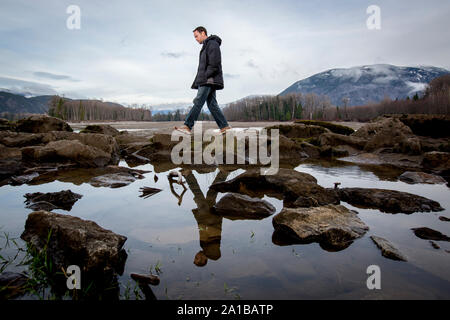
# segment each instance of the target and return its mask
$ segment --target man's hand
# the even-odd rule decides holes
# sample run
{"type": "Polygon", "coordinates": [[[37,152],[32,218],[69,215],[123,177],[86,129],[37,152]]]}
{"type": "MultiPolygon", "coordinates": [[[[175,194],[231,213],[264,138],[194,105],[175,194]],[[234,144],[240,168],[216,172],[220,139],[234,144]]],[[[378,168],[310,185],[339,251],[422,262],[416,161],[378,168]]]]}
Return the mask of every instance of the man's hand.
{"type": "Polygon", "coordinates": [[[207,84],[214,84],[214,79],[211,77],[207,79],[207,84]]]}

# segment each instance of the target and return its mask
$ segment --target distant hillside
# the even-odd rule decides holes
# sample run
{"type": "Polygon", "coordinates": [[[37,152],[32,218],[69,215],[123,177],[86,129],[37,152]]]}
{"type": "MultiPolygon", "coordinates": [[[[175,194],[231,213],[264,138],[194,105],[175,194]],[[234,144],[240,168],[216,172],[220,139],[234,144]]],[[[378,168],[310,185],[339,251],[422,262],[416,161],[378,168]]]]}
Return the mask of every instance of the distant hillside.
{"type": "Polygon", "coordinates": [[[34,97],[27,98],[22,95],[10,93],[8,92],[0,91],[0,113],[6,112],[9,113],[46,113],[48,110],[48,105],[52,97],[51,95],[38,96],[34,97]]]}
{"type": "Polygon", "coordinates": [[[347,99],[347,106],[364,105],[370,102],[380,102],[387,96],[393,100],[411,97],[416,93],[422,93],[429,82],[435,78],[450,73],[448,70],[435,67],[401,67],[385,64],[378,64],[355,67],[346,69],[332,69],[312,76],[303,80],[297,81],[279,94],[282,96],[291,93],[314,93],[318,95],[328,95],[332,104],[341,106],[344,105],[343,99],[347,99]]]}

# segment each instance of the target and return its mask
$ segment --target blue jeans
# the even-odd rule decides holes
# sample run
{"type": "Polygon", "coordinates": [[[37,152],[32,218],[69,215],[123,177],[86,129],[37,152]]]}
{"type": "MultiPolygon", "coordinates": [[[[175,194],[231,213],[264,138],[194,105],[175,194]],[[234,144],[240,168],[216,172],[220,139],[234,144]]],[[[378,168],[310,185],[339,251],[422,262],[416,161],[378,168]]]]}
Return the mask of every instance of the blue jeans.
{"type": "Polygon", "coordinates": [[[197,119],[205,102],[205,100],[210,111],[220,129],[228,126],[228,123],[219,106],[216,99],[216,90],[208,86],[199,86],[197,94],[193,101],[194,104],[187,116],[185,120],[184,124],[191,129],[194,125],[194,123],[197,119]]]}

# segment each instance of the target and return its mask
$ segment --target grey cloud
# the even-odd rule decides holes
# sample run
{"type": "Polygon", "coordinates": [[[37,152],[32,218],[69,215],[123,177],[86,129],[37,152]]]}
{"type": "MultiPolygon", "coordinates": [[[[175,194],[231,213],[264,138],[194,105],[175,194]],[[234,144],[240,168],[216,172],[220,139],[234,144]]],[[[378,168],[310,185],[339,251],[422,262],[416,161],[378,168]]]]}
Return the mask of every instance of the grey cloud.
{"type": "Polygon", "coordinates": [[[57,93],[53,87],[47,84],[29,81],[7,77],[0,77],[0,88],[5,89],[13,93],[18,93],[28,95],[52,95],[57,93]]]}
{"type": "Polygon", "coordinates": [[[169,58],[174,58],[176,59],[186,55],[186,53],[182,52],[162,52],[161,55],[169,58]]]}
{"type": "Polygon", "coordinates": [[[37,77],[55,80],[67,80],[76,82],[80,80],[78,80],[66,75],[60,75],[46,72],[42,72],[38,71],[39,72],[33,72],[33,75],[37,76],[37,77]]]}

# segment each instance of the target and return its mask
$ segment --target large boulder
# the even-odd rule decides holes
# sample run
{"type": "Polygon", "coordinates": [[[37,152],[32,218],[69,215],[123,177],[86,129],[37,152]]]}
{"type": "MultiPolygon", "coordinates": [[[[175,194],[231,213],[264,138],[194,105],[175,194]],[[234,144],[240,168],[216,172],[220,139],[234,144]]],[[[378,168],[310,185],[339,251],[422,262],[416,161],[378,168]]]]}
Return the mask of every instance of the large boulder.
{"type": "Polygon", "coordinates": [[[338,190],[340,200],[361,208],[369,208],[378,209],[382,212],[391,213],[401,213],[410,214],[416,212],[434,212],[444,210],[438,202],[413,194],[393,190],[365,188],[343,188],[338,190]]]}
{"type": "Polygon", "coordinates": [[[339,198],[333,189],[326,189],[317,184],[317,180],[312,176],[306,173],[299,172],[295,170],[283,168],[279,168],[277,174],[271,175],[260,175],[260,168],[253,168],[228,181],[211,184],[210,188],[222,192],[234,192],[243,193],[255,197],[261,197],[265,194],[280,199],[284,199],[284,206],[293,206],[295,201],[300,197],[303,199],[308,199],[308,201],[297,201],[296,206],[310,206],[312,202],[318,206],[322,205],[339,203],[339,198]]]}
{"type": "Polygon", "coordinates": [[[322,248],[332,251],[338,251],[347,248],[354,240],[363,236],[370,228],[362,222],[354,211],[350,211],[346,207],[339,205],[327,205],[325,206],[306,208],[285,208],[273,218],[273,225],[275,229],[276,237],[284,236],[284,241],[289,241],[292,243],[306,243],[318,242],[322,248]]]}
{"type": "Polygon", "coordinates": [[[59,140],[57,141],[53,141],[44,146],[34,146],[22,148],[22,159],[27,160],[41,162],[55,162],[66,161],[73,162],[81,166],[90,167],[101,167],[110,164],[117,164],[111,156],[111,155],[100,149],[86,145],[77,140],[59,140]]]}
{"type": "Polygon", "coordinates": [[[68,215],[54,213],[42,210],[30,213],[27,218],[24,231],[20,237],[39,252],[47,249],[47,255],[52,261],[57,270],[65,269],[70,265],[78,265],[83,272],[92,273],[115,273],[122,274],[125,260],[127,255],[124,249],[122,248],[127,238],[124,236],[116,234],[99,226],[95,222],[68,215]]]}
{"type": "Polygon", "coordinates": [[[39,115],[33,115],[29,117],[22,119],[18,120],[16,126],[16,131],[22,132],[37,133],[43,133],[51,131],[68,131],[73,132],[72,128],[63,120],[45,115],[37,114],[39,115]]]}
{"type": "Polygon", "coordinates": [[[88,146],[96,148],[103,151],[109,155],[111,159],[110,164],[118,164],[120,157],[120,152],[119,147],[116,141],[112,136],[100,134],[90,133],[81,133],[79,134],[73,134],[67,138],[70,140],[77,140],[88,146]]]}
{"type": "Polygon", "coordinates": [[[414,136],[410,128],[404,124],[397,118],[381,118],[365,125],[352,134],[351,136],[362,138],[367,140],[367,143],[364,148],[365,151],[372,151],[383,148],[390,148],[394,152],[412,154],[421,154],[421,149],[420,140],[414,136]]]}
{"type": "Polygon", "coordinates": [[[219,200],[219,201],[214,207],[213,213],[220,215],[232,220],[243,219],[262,219],[267,217],[273,214],[276,210],[274,206],[265,200],[262,200],[258,198],[253,198],[246,195],[235,193],[228,193],[219,200]]]}
{"type": "Polygon", "coordinates": [[[35,145],[42,144],[42,141],[44,134],[38,133],[37,134],[21,132],[3,131],[0,134],[0,143],[8,147],[22,147],[35,145]]]}

